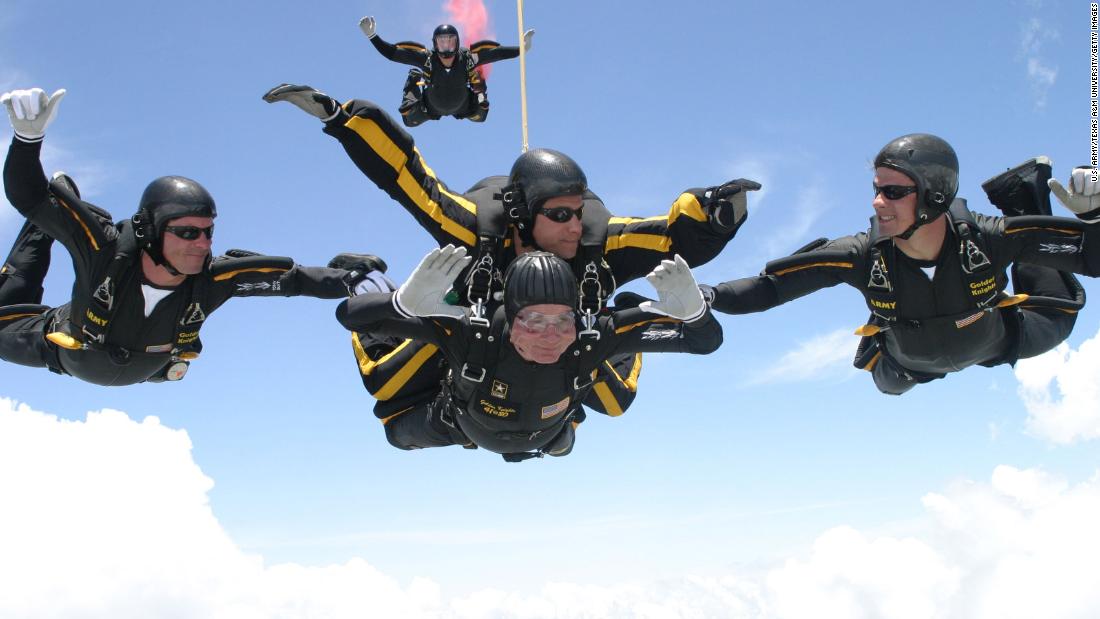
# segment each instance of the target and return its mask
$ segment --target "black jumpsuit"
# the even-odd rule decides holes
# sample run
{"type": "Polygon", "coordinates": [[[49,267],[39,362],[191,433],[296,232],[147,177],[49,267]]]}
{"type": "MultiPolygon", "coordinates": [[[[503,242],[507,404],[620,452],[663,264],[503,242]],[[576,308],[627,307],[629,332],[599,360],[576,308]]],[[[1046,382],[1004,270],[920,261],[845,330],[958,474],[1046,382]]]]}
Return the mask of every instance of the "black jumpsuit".
{"type": "MultiPolygon", "coordinates": [[[[352,100],[342,107],[351,116],[341,115],[326,124],[324,131],[337,138],[358,168],[381,189],[406,209],[440,246],[451,244],[475,248],[478,239],[477,204],[465,195],[451,191],[425,162],[409,134],[386,113],[370,101],[352,100]]],[[[717,221],[701,204],[704,189],[690,189],[679,196],[666,215],[645,218],[610,217],[602,254],[609,274],[618,285],[645,276],[663,260],[679,253],[693,268],[715,258],[733,237],[744,220],[727,225],[717,221]]],[[[358,338],[353,337],[353,346],[364,385],[378,401],[374,414],[383,419],[411,406],[433,400],[446,370],[445,361],[434,344],[409,340],[380,354],[369,354],[358,338]]],[[[641,354],[620,355],[601,366],[600,377],[587,404],[611,416],[623,414],[635,394],[641,365],[641,354]]],[[[603,202],[590,191],[585,197],[585,207],[603,209],[603,202]]],[[[501,270],[514,253],[509,233],[505,241],[506,257],[501,270]]],[[[502,208],[498,197],[491,208],[502,208]]]]}
{"type": "Polygon", "coordinates": [[[205,272],[190,277],[164,297],[146,318],[140,259],[117,284],[114,309],[105,345],[71,350],[46,340],[47,333],[61,332],[81,342],[84,312],[77,308],[89,308],[89,298],[114,259],[120,229],[100,210],[80,202],[70,203],[50,193],[39,159],[41,143],[28,144],[15,139],[3,169],[7,198],[28,220],[0,275],[0,359],[32,367],[46,367],[100,385],[114,386],[163,380],[178,344],[183,340],[196,353],[202,346],[197,334],[206,316],[234,296],[309,296],[334,299],[347,296],[346,270],[297,266],[288,258],[257,256],[215,259],[205,272]],[[75,272],[72,302],[55,308],[41,307],[42,283],[48,269],[49,249],[53,239],[60,241],[70,253],[75,272]]]}
{"type": "Polygon", "coordinates": [[[405,96],[400,110],[405,126],[416,126],[429,119],[434,120],[446,115],[461,119],[466,118],[476,122],[485,121],[488,111],[488,100],[483,96],[487,86],[476,68],[496,61],[514,58],[519,55],[519,47],[502,46],[492,41],[479,41],[470,48],[459,48],[450,67],[445,66],[438,54],[417,43],[407,42],[392,44],[375,35],[370,40],[379,53],[389,60],[415,67],[419,70],[411,73],[405,87],[405,96]],[[421,77],[425,83],[422,89],[419,85],[421,77]]]}
{"type": "MultiPolygon", "coordinates": [[[[1092,276],[1100,275],[1100,227],[1074,219],[1048,216],[994,217],[973,213],[973,217],[982,234],[990,263],[987,282],[968,281],[963,272],[956,227],[950,219],[944,243],[931,280],[919,263],[895,248],[889,237],[878,237],[873,231],[832,240],[785,267],[772,266],[784,261],[775,261],[759,276],[730,281],[716,286],[713,310],[736,315],[764,311],[823,288],[845,283],[861,291],[873,313],[877,311],[875,292],[871,288],[869,256],[873,247],[878,247],[895,290],[896,321],[874,321],[882,330],[874,336],[882,353],[869,368],[880,391],[899,395],[914,386],[976,364],[992,366],[1038,355],[1054,347],[1069,335],[1077,314],[1048,307],[1030,306],[1026,303],[983,310],[975,305],[973,298],[1004,290],[1009,283],[1004,271],[1013,263],[1022,270],[1030,264],[1092,276]]],[[[1064,281],[1042,276],[1032,278],[1022,276],[1016,293],[1071,299],[1073,293],[1064,281]]]]}
{"type": "MultiPolygon", "coordinates": [[[[577,386],[582,373],[575,361],[580,355],[580,348],[590,344],[592,366],[615,354],[643,352],[678,352],[706,354],[716,350],[722,342],[722,329],[709,311],[689,324],[633,308],[602,314],[597,323],[600,339],[577,339],[554,364],[540,364],[523,360],[510,343],[508,326],[499,315],[503,330],[484,346],[493,349],[484,358],[493,359],[479,383],[463,379],[456,370],[453,382],[434,403],[424,403],[396,413],[385,420],[390,443],[405,449],[472,443],[503,455],[541,450],[552,455],[565,455],[570,450],[584,389],[577,386]]],[[[348,330],[377,332],[425,341],[439,348],[452,368],[462,368],[471,357],[471,347],[476,345],[468,318],[456,319],[445,318],[427,319],[405,316],[395,308],[392,294],[375,293],[353,297],[338,307],[337,318],[348,330]]]]}

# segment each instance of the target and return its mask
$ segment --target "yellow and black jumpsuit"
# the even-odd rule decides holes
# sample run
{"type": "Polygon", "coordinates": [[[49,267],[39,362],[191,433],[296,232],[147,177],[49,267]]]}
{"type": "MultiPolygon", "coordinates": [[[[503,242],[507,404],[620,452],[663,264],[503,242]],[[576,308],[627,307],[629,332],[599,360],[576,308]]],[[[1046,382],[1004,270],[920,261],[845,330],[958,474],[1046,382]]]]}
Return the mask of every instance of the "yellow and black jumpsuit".
{"type": "Polygon", "coordinates": [[[204,272],[190,276],[148,311],[142,287],[154,287],[141,276],[140,255],[114,285],[113,301],[103,343],[91,345],[84,331],[85,321],[94,315],[91,298],[116,257],[120,229],[105,211],[72,197],[62,198],[50,189],[39,160],[41,143],[27,143],[14,139],[3,170],[7,198],[27,220],[0,272],[0,359],[32,367],[45,367],[98,385],[115,386],[162,380],[185,348],[188,360],[202,349],[198,333],[206,317],[230,298],[240,296],[307,296],[336,299],[348,294],[345,270],[296,266],[289,258],[254,255],[216,258],[204,272]],[[75,272],[72,302],[53,308],[40,305],[52,240],[60,241],[71,255],[75,272]]]}
{"type": "MultiPolygon", "coordinates": [[[[717,349],[722,341],[722,329],[709,311],[689,324],[633,308],[601,314],[594,328],[600,332],[599,340],[579,339],[552,365],[527,362],[512,347],[502,306],[493,320],[496,337],[484,338],[485,346],[493,348],[483,375],[475,382],[456,374],[437,399],[419,405],[385,425],[388,440],[397,448],[412,449],[460,444],[484,448],[508,456],[545,454],[560,456],[570,453],[584,391],[588,388],[582,367],[573,361],[581,355],[591,354],[591,366],[616,354],[648,352],[671,352],[707,354],[717,349]],[[593,346],[591,351],[581,353],[581,346],[593,346]]],[[[468,316],[460,319],[426,319],[402,315],[393,304],[393,294],[375,293],[353,297],[338,307],[337,317],[348,330],[364,330],[422,340],[437,348],[451,366],[460,367],[471,358],[471,347],[476,346],[468,316]]]]}
{"type": "Polygon", "coordinates": [[[450,67],[444,65],[438,54],[415,42],[388,43],[376,35],[369,40],[381,55],[389,60],[416,67],[410,74],[404,89],[402,104],[399,110],[404,124],[411,127],[448,115],[481,123],[487,118],[489,106],[486,94],[487,86],[477,67],[501,60],[516,58],[519,54],[519,48],[514,46],[502,46],[491,40],[479,41],[469,48],[461,47],[455,55],[450,67]]]}
{"type": "Polygon", "coordinates": [[[889,237],[880,237],[875,230],[836,239],[808,251],[769,263],[762,275],[716,285],[712,308],[722,313],[741,314],[763,311],[827,287],[845,283],[862,292],[873,316],[870,324],[860,330],[877,346],[877,354],[867,355],[859,365],[872,372],[876,386],[886,394],[901,394],[914,386],[976,364],[989,367],[1041,354],[1066,339],[1074,326],[1077,307],[1083,304],[1083,291],[1068,272],[1100,276],[1100,225],[1075,219],[1035,215],[1002,218],[970,213],[983,239],[981,252],[990,263],[979,270],[962,268],[968,252],[949,211],[947,233],[939,258],[933,263],[922,263],[897,250],[889,237]],[[1005,270],[1013,266],[1014,297],[1003,294],[1009,282],[1005,270]],[[1042,298],[1065,301],[1054,306],[1037,301],[1042,298]],[[1036,264],[1044,269],[1027,269],[1036,264]]]}
{"type": "MultiPolygon", "coordinates": [[[[428,231],[440,246],[451,244],[474,248],[478,238],[477,210],[479,205],[465,195],[454,192],[438,179],[416,148],[412,136],[376,105],[368,101],[354,100],[343,105],[343,113],[327,123],[324,131],[337,138],[358,168],[383,191],[400,204],[428,231]]],[[[713,259],[734,236],[744,219],[726,225],[705,206],[704,189],[691,189],[679,195],[667,214],[648,218],[610,217],[603,249],[604,265],[619,285],[646,275],[662,261],[678,253],[693,267],[713,259]]],[[[410,340],[382,353],[369,355],[358,339],[353,338],[359,369],[366,388],[379,400],[374,413],[383,420],[436,397],[448,363],[435,345],[410,340]]],[[[601,366],[600,378],[585,405],[612,416],[622,414],[635,395],[641,360],[641,354],[621,356],[601,366]]],[[[585,197],[585,204],[603,204],[591,191],[585,197]]],[[[497,198],[485,208],[502,208],[497,198]]]]}

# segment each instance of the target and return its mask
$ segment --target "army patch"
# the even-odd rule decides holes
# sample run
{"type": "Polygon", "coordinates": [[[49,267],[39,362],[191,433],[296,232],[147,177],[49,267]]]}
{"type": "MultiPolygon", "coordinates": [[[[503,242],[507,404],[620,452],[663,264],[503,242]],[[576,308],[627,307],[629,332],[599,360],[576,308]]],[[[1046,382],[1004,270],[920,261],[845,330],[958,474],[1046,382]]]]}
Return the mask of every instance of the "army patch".
{"type": "Polygon", "coordinates": [[[554,404],[542,407],[541,412],[541,419],[547,419],[553,417],[565,411],[568,407],[571,400],[567,395],[564,399],[554,404]]]}
{"type": "Polygon", "coordinates": [[[505,383],[498,380],[493,380],[490,393],[494,397],[503,399],[507,397],[509,386],[505,383]]]}

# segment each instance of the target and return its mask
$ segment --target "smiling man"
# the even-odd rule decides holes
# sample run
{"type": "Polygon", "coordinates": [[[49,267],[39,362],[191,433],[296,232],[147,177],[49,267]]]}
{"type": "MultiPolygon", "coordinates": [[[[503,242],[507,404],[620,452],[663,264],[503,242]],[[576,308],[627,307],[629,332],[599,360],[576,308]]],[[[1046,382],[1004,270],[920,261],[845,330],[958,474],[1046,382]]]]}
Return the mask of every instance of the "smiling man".
{"type": "MultiPolygon", "coordinates": [[[[1,96],[15,133],[4,167],[5,191],[10,202],[27,219],[0,271],[0,359],[65,374],[99,385],[113,386],[181,379],[202,348],[199,332],[208,315],[232,297],[266,295],[342,298],[366,272],[298,266],[291,259],[231,250],[227,256],[211,257],[216,207],[213,198],[199,182],[180,176],[158,177],[144,190],[135,216],[116,224],[107,212],[82,200],[72,180],[62,174],[47,182],[39,157],[43,138],[65,92],[61,90],[48,97],[42,89],[15,90],[1,96]],[[71,302],[54,309],[41,304],[53,240],[61,241],[72,257],[76,277],[71,302]]],[[[359,257],[373,269],[386,268],[380,260],[359,257]]]]}
{"type": "Polygon", "coordinates": [[[660,298],[631,308],[601,314],[592,325],[579,325],[580,298],[577,280],[567,262],[546,251],[527,252],[512,261],[504,274],[503,302],[483,324],[469,308],[454,307],[446,299],[456,277],[469,261],[464,247],[447,246],[430,252],[397,292],[356,295],[338,307],[337,317],[348,330],[383,333],[425,341],[439,347],[454,371],[446,378],[436,399],[396,415],[385,425],[389,443],[404,450],[453,445],[477,446],[503,455],[508,462],[546,455],[563,456],[572,450],[582,401],[593,386],[597,367],[612,355],[639,352],[678,352],[706,354],[720,346],[723,332],[710,313],[686,262],[678,256],[665,261],[647,276],[660,298]]]}
{"type": "Polygon", "coordinates": [[[1088,170],[1074,170],[1070,191],[1050,179],[1050,163],[1046,158],[1033,159],[982,184],[992,202],[1009,217],[992,217],[969,212],[963,200],[957,200],[959,164],[954,149],[942,139],[928,134],[910,134],[889,142],[875,157],[871,227],[870,231],[829,241],[822,238],[786,258],[770,262],[762,275],[723,283],[712,289],[714,310],[737,315],[762,311],[841,282],[860,290],[871,312],[870,321],[856,332],[863,336],[856,355],[856,366],[872,372],[876,386],[886,394],[900,394],[917,385],[976,364],[992,366],[1034,356],[1051,349],[1069,336],[1085,293],[1070,272],[1100,276],[1100,196],[1088,170]],[[1079,219],[1051,217],[1049,197],[1051,189],[1079,219]],[[1014,295],[1005,294],[1010,266],[1014,295]]]}

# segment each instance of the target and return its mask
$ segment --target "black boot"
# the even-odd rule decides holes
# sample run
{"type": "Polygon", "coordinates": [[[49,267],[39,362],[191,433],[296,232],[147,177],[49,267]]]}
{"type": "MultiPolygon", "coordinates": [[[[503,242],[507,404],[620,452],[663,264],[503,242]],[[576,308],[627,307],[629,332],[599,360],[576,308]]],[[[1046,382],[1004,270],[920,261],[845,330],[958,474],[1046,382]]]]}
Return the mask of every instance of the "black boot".
{"type": "Polygon", "coordinates": [[[365,274],[374,271],[386,272],[387,266],[383,259],[374,255],[364,254],[341,253],[329,261],[328,267],[333,268],[358,271],[365,274]]]}
{"type": "Polygon", "coordinates": [[[1040,155],[983,182],[982,187],[992,204],[997,207],[1007,216],[1038,215],[1051,215],[1050,192],[1047,182],[1051,177],[1051,159],[1040,155]]]}

